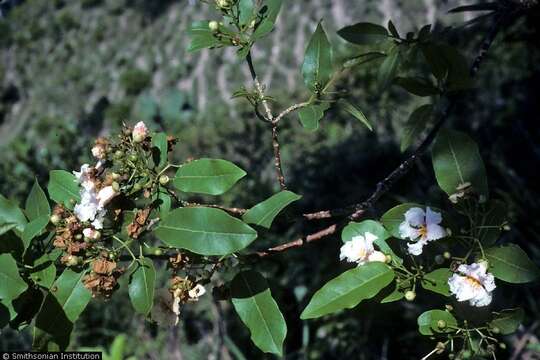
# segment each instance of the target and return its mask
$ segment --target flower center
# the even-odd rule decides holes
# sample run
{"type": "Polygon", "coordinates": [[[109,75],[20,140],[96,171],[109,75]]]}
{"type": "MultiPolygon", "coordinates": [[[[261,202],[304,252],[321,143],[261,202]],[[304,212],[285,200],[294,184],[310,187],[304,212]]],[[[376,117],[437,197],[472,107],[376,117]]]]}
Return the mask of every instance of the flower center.
{"type": "Polygon", "coordinates": [[[476,289],[479,288],[483,287],[481,283],[477,278],[467,275],[465,275],[466,280],[472,287],[476,289]]]}
{"type": "Polygon", "coordinates": [[[366,249],[363,248],[359,250],[358,253],[358,258],[361,259],[365,257],[366,255],[366,249]]]}
{"type": "Polygon", "coordinates": [[[418,233],[420,234],[421,238],[425,238],[427,235],[427,226],[425,225],[421,225],[418,229],[418,233]]]}

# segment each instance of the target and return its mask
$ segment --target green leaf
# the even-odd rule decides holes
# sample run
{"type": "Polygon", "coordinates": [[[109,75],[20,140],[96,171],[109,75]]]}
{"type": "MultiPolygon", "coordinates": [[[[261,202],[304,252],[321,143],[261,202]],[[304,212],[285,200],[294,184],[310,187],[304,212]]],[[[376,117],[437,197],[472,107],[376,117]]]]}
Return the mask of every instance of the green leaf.
{"type": "Polygon", "coordinates": [[[393,80],[396,75],[401,59],[399,45],[395,45],[381,64],[379,68],[378,75],[378,80],[379,87],[382,91],[387,88],[393,80]]]}
{"type": "Polygon", "coordinates": [[[456,331],[448,327],[457,327],[457,321],[453,315],[447,311],[439,310],[430,310],[423,313],[417,318],[417,323],[419,327],[419,332],[423,335],[434,335],[434,332],[451,332],[456,331]],[[437,326],[438,320],[442,320],[446,322],[447,328],[441,329],[437,326]]]}
{"type": "Polygon", "coordinates": [[[511,283],[526,283],[536,281],[540,276],[540,270],[535,264],[521,248],[514,244],[512,244],[507,246],[490,248],[485,250],[485,255],[489,262],[489,271],[498,279],[511,283]]]}
{"type": "Polygon", "coordinates": [[[256,40],[266,35],[271,32],[273,28],[279,14],[282,4],[282,0],[267,0],[264,5],[259,12],[259,16],[263,16],[263,20],[259,23],[252,35],[252,39],[256,40]]]}
{"type": "Polygon", "coordinates": [[[69,345],[70,335],[73,328],[73,324],[88,304],[91,299],[91,293],[83,286],[82,279],[85,273],[83,272],[79,273],[67,268],[54,283],[44,302],[36,319],[35,323],[33,348],[37,350],[64,349],[69,345]]]}
{"type": "Polygon", "coordinates": [[[493,320],[489,323],[489,327],[493,328],[495,327],[499,329],[501,335],[508,335],[514,333],[518,329],[524,318],[524,310],[520,308],[516,308],[514,309],[510,309],[504,310],[496,315],[493,320]]]}
{"type": "Polygon", "coordinates": [[[290,191],[285,190],[278,193],[251,208],[242,216],[243,220],[247,223],[258,225],[269,229],[275,217],[286,207],[293,202],[298,200],[302,197],[290,191]]]}
{"type": "Polygon", "coordinates": [[[11,255],[7,254],[0,254],[0,299],[4,301],[10,301],[15,299],[25,291],[28,287],[27,283],[20,277],[18,269],[17,264],[11,255]]]}
{"type": "Polygon", "coordinates": [[[444,296],[450,296],[450,292],[448,284],[448,279],[454,274],[447,268],[440,268],[426,274],[422,279],[421,284],[424,289],[429,290],[444,296]]]}
{"type": "Polygon", "coordinates": [[[46,254],[34,261],[33,268],[30,277],[36,284],[41,286],[49,290],[52,286],[56,277],[56,267],[54,263],[60,254],[59,251],[55,253],[46,254]]]}
{"type": "Polygon", "coordinates": [[[241,250],[250,244],[257,236],[256,231],[249,226],[238,219],[231,216],[219,209],[199,207],[181,208],[171,211],[165,220],[163,220],[155,231],[156,236],[167,245],[188,250],[201,255],[226,255],[241,250]]]}
{"type": "Polygon", "coordinates": [[[333,313],[346,308],[350,309],[359,304],[362,300],[371,298],[376,295],[394,279],[395,273],[386,265],[379,262],[372,262],[349,270],[331,280],[315,293],[307,306],[301,314],[301,319],[317,318],[327,314],[333,313]]]}
{"type": "Polygon", "coordinates": [[[39,217],[45,215],[48,217],[50,216],[51,212],[48,200],[43,190],[39,184],[36,180],[26,200],[25,206],[26,214],[29,220],[34,220],[39,217]]]}
{"type": "Polygon", "coordinates": [[[501,5],[497,2],[481,2],[481,3],[469,5],[460,6],[452,9],[447,12],[451,13],[454,13],[472,11],[495,11],[499,9],[501,5]]]}
{"type": "Polygon", "coordinates": [[[433,165],[437,181],[440,187],[449,195],[456,193],[458,186],[467,183],[471,183],[473,191],[487,199],[489,195],[487,180],[484,165],[477,144],[466,134],[456,131],[444,129],[439,132],[432,150],[432,157],[433,165]]]}
{"type": "Polygon", "coordinates": [[[400,300],[404,298],[404,293],[397,283],[395,286],[394,290],[380,301],[381,304],[394,302],[400,300]]]}
{"type": "Polygon", "coordinates": [[[243,26],[249,25],[249,24],[253,18],[254,5],[253,0],[241,0],[238,2],[239,16],[238,14],[240,25],[243,26]]]}
{"type": "Polygon", "coordinates": [[[264,352],[276,354],[281,356],[283,349],[283,342],[287,333],[287,327],[283,316],[277,304],[273,298],[267,283],[263,276],[254,271],[244,271],[235,276],[231,284],[231,294],[233,306],[244,324],[249,328],[251,335],[251,339],[256,346],[264,352]]]}
{"type": "Polygon", "coordinates": [[[361,45],[377,43],[387,39],[389,35],[387,30],[383,26],[371,23],[363,22],[365,23],[359,23],[349,26],[344,27],[338,31],[338,35],[347,41],[357,45],[361,45]]]}
{"type": "Polygon", "coordinates": [[[301,123],[303,127],[309,130],[314,131],[319,128],[319,122],[323,117],[325,112],[329,107],[329,103],[321,103],[317,105],[310,105],[299,110],[298,114],[301,123]]]}
{"type": "Polygon", "coordinates": [[[425,59],[431,69],[431,71],[436,78],[440,80],[444,79],[448,72],[448,64],[442,53],[441,48],[437,44],[430,42],[420,44],[420,48],[425,59]]]}
{"type": "Polygon", "coordinates": [[[417,76],[413,77],[398,77],[393,81],[398,85],[410,93],[422,97],[435,95],[439,94],[439,90],[429,79],[417,76]]]}
{"type": "Polygon", "coordinates": [[[403,134],[401,140],[401,145],[400,147],[402,152],[404,151],[419,138],[422,133],[425,129],[431,118],[433,113],[433,104],[426,104],[419,107],[412,112],[409,118],[405,124],[403,128],[403,134]]]}
{"type": "Polygon", "coordinates": [[[319,93],[325,86],[331,78],[333,70],[332,47],[323,28],[321,23],[319,23],[309,42],[305,52],[302,68],[302,72],[305,84],[313,93],[319,93]]]}
{"type": "Polygon", "coordinates": [[[189,37],[191,38],[191,41],[187,51],[189,52],[193,52],[201,50],[207,48],[215,47],[221,44],[217,37],[215,37],[213,32],[209,29],[209,21],[198,21],[192,23],[187,32],[189,37]]]}
{"type": "Polygon", "coordinates": [[[456,49],[446,44],[429,42],[425,42],[420,45],[420,48],[426,60],[430,67],[433,74],[437,79],[442,80],[446,79],[447,83],[446,86],[449,91],[463,90],[471,87],[472,83],[466,58],[456,49]]]}
{"type": "Polygon", "coordinates": [[[58,203],[62,204],[69,209],[73,209],[74,205],[71,201],[80,202],[79,187],[77,180],[73,174],[63,170],[52,170],[49,174],[48,192],[51,199],[58,203]]]}
{"type": "Polygon", "coordinates": [[[414,203],[404,203],[406,204],[401,204],[392,208],[382,215],[380,220],[386,229],[392,236],[396,238],[401,239],[399,228],[400,224],[405,220],[404,214],[411,208],[415,207],[424,208],[424,206],[414,203]]]}
{"type": "Polygon", "coordinates": [[[174,180],[174,185],[180,190],[186,192],[200,193],[214,195],[219,195],[224,193],[230,189],[235,183],[246,175],[246,172],[234,164],[228,161],[219,159],[210,159],[204,158],[187,163],[179,168],[174,180]]]}
{"type": "Polygon", "coordinates": [[[475,220],[475,224],[477,227],[477,237],[485,247],[487,245],[492,245],[499,239],[502,228],[506,221],[508,212],[506,205],[504,202],[497,200],[492,200],[485,204],[481,205],[475,220]]]}
{"type": "Polygon", "coordinates": [[[135,311],[144,315],[148,315],[153,305],[156,272],[152,260],[148,258],[140,258],[137,262],[135,270],[131,274],[128,289],[130,299],[135,311]]]}
{"type": "Polygon", "coordinates": [[[49,215],[45,214],[35,219],[27,224],[23,232],[22,236],[22,240],[24,245],[24,249],[27,249],[30,245],[31,241],[37,236],[41,234],[46,227],[49,222],[49,215]]]}
{"type": "Polygon", "coordinates": [[[391,20],[389,20],[388,23],[388,29],[392,35],[396,38],[400,38],[399,32],[397,30],[395,26],[391,20]]]}
{"type": "Polygon", "coordinates": [[[0,194],[0,235],[1,235],[13,229],[14,229],[18,236],[23,232],[27,222],[26,218],[24,214],[20,208],[11,201],[6,198],[0,194]]]}
{"type": "Polygon", "coordinates": [[[349,102],[346,100],[342,99],[338,101],[342,106],[344,110],[359,120],[371,131],[373,131],[373,128],[367,118],[361,110],[357,108],[349,102]]]}
{"type": "Polygon", "coordinates": [[[346,59],[343,63],[343,67],[347,69],[355,66],[364,64],[378,59],[385,58],[386,54],[382,52],[375,51],[373,52],[369,52],[358,55],[351,58],[346,59]]]}
{"type": "Polygon", "coordinates": [[[163,133],[159,132],[161,133],[156,133],[152,138],[152,146],[158,150],[159,154],[158,168],[161,168],[167,164],[168,160],[168,147],[167,134],[163,133]]]}
{"type": "Polygon", "coordinates": [[[342,230],[342,240],[344,243],[351,240],[356,236],[365,236],[366,231],[378,237],[373,243],[378,247],[380,251],[387,255],[391,255],[392,261],[399,264],[403,263],[403,260],[398,256],[395,253],[385,240],[391,236],[379,222],[372,220],[365,220],[359,223],[355,222],[351,222],[342,230]]]}

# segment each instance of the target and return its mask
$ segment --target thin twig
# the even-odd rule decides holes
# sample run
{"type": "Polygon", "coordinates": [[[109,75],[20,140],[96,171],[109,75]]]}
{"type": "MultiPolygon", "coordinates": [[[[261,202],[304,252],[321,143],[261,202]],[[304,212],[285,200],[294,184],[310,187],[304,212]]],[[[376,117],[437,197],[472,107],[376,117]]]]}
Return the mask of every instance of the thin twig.
{"type": "Polygon", "coordinates": [[[272,143],[274,154],[274,162],[276,173],[280,186],[281,190],[285,190],[286,188],[285,180],[282,168],[281,157],[280,146],[278,138],[277,124],[272,124],[272,143]]]}
{"type": "Polygon", "coordinates": [[[273,116],[269,105],[264,94],[264,90],[258,79],[253,63],[251,55],[251,52],[248,52],[246,59],[250,72],[253,81],[255,85],[255,89],[256,89],[261,102],[262,102],[266,115],[265,120],[269,122],[273,122],[273,116]]]}
{"type": "Polygon", "coordinates": [[[301,103],[295,104],[282,111],[279,115],[276,116],[272,122],[273,124],[277,124],[282,118],[286,116],[292,112],[305,107],[309,106],[311,103],[311,101],[307,101],[301,103]]]}
{"type": "Polygon", "coordinates": [[[225,207],[220,205],[214,204],[205,204],[193,202],[181,201],[183,202],[181,202],[184,207],[205,207],[214,208],[218,209],[223,210],[233,215],[237,215],[240,216],[246,213],[248,211],[247,210],[243,208],[231,207],[225,207]]]}

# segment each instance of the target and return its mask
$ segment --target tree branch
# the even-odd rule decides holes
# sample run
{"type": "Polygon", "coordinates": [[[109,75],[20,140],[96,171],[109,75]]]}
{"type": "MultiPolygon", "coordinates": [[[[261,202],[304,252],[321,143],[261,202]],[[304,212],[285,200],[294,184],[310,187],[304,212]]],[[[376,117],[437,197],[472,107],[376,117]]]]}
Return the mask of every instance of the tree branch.
{"type": "Polygon", "coordinates": [[[281,190],[286,190],[286,185],[284,176],[282,168],[280,148],[278,137],[277,124],[273,123],[272,126],[272,142],[274,154],[274,162],[276,173],[280,186],[281,190]]]}

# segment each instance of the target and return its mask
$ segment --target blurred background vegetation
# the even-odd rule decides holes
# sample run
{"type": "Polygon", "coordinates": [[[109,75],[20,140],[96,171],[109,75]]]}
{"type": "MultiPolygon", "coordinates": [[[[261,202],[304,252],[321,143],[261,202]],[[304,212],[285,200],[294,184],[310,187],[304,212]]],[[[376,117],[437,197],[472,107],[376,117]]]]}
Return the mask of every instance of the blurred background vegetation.
{"type": "MultiPolygon", "coordinates": [[[[186,30],[191,21],[214,18],[209,6],[195,0],[5,0],[0,2],[0,194],[19,201],[25,198],[35,177],[44,185],[50,169],[74,169],[91,160],[89,150],[94,138],[118,130],[123,122],[131,124],[142,119],[155,130],[164,130],[180,139],[175,162],[192,157],[220,157],[234,162],[248,171],[248,177],[217,202],[247,208],[278,191],[273,169],[270,134],[263,123],[256,120],[246,102],[231,99],[232,92],[250,84],[248,67],[238,61],[232,49],[188,54],[186,30]]],[[[492,193],[509,204],[511,229],[500,240],[517,242],[533,259],[540,260],[540,184],[538,180],[540,157],[538,115],[540,111],[539,16],[532,13],[500,34],[479,74],[476,88],[466,93],[451,116],[450,126],[469,132],[478,141],[487,166],[492,193]]],[[[377,89],[374,67],[359,67],[338,82],[338,89],[348,89],[354,104],[363,110],[375,127],[372,133],[344,112],[331,110],[316,133],[303,130],[294,114],[285,120],[281,136],[284,169],[290,188],[304,198],[254,246],[283,243],[316,226],[292,219],[298,211],[338,207],[364,199],[373,189],[374,185],[400,162],[399,140],[401,127],[413,109],[426,101],[395,88],[381,94],[377,89]]],[[[415,303],[365,304],[352,311],[307,322],[298,318],[311,293],[346,267],[338,264],[340,240],[336,237],[263,261],[262,267],[288,323],[286,359],[417,359],[431,350],[433,342],[416,334],[416,317],[433,302],[420,295],[415,303]]],[[[471,59],[489,23],[480,22],[468,27],[459,26],[470,17],[446,14],[446,10],[466,2],[454,0],[367,0],[363,2],[343,0],[286,0],[274,33],[254,48],[253,56],[259,75],[279,109],[307,98],[299,70],[308,37],[321,17],[340,56],[350,51],[334,34],[338,28],[361,20],[385,24],[390,17],[402,34],[430,23],[440,30],[454,25],[445,38],[471,59]]],[[[163,330],[132,313],[125,285],[109,302],[93,301],[76,325],[71,348],[101,348],[121,358],[152,359],[269,359],[250,343],[249,334],[227,302],[217,302],[210,296],[184,310],[179,327],[163,330]]],[[[507,338],[509,346],[502,358],[510,358],[525,336],[531,342],[519,352],[523,358],[537,358],[540,312],[537,293],[533,288],[498,285],[494,307],[524,306],[528,319],[517,334],[507,338]]],[[[447,206],[445,196],[437,187],[428,156],[379,203],[372,216],[378,216],[401,200],[447,206]]],[[[0,350],[30,349],[30,331],[19,333],[1,329],[0,350]]]]}

